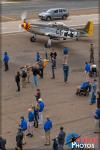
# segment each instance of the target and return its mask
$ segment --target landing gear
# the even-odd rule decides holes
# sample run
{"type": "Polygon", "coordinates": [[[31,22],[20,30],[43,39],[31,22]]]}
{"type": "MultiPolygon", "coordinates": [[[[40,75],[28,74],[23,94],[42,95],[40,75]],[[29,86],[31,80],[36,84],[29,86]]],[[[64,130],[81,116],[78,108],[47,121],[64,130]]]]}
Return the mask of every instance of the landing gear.
{"type": "Polygon", "coordinates": [[[30,39],[31,42],[35,42],[36,40],[36,36],[34,34],[30,39]]]}
{"type": "Polygon", "coordinates": [[[79,37],[76,37],[76,41],[79,41],[79,37]]]}

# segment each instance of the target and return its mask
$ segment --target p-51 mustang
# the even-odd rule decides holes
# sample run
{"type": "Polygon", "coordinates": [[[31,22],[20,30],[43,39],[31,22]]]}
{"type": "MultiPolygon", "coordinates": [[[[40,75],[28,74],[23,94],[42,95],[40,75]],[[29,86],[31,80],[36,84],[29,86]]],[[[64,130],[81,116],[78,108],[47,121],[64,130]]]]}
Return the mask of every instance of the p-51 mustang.
{"type": "Polygon", "coordinates": [[[36,35],[48,36],[50,39],[54,40],[58,40],[63,39],[61,40],[66,40],[70,38],[73,39],[74,37],[77,41],[80,37],[89,37],[93,36],[94,28],[94,26],[93,21],[89,21],[84,28],[78,29],[71,28],[66,26],[66,24],[59,22],[44,24],[38,24],[40,23],[35,24],[31,24],[27,21],[26,20],[25,18],[21,26],[23,29],[33,34],[33,36],[29,39],[33,42],[37,41],[36,40],[36,35]]]}

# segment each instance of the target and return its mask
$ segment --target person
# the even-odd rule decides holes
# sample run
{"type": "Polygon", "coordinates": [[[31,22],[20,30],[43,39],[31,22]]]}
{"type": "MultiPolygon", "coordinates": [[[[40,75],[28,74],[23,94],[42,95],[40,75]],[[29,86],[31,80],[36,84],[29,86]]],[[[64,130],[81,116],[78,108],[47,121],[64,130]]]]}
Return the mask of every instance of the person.
{"type": "Polygon", "coordinates": [[[37,65],[32,67],[32,71],[33,75],[34,85],[37,86],[39,85],[38,75],[42,76],[41,75],[38,67],[37,65]]]}
{"type": "Polygon", "coordinates": [[[45,138],[46,142],[45,143],[46,147],[48,145],[50,145],[51,141],[50,137],[52,126],[52,122],[49,117],[48,115],[44,124],[45,138]]]}
{"type": "Polygon", "coordinates": [[[8,71],[9,69],[9,65],[8,64],[9,60],[9,56],[7,52],[5,52],[4,55],[3,59],[5,67],[5,71],[8,71]]]}
{"type": "Polygon", "coordinates": [[[41,76],[40,76],[42,80],[44,75],[43,72],[44,70],[43,61],[41,57],[38,63],[39,64],[39,68],[41,76]]]}
{"type": "Polygon", "coordinates": [[[56,68],[56,63],[57,53],[53,48],[51,54],[50,52],[51,62],[53,57],[55,60],[55,66],[56,68]]]}
{"type": "Polygon", "coordinates": [[[2,138],[2,136],[0,136],[0,150],[6,150],[6,146],[5,148],[6,143],[6,139],[2,138]]]}
{"type": "Polygon", "coordinates": [[[36,92],[36,96],[35,94],[36,100],[37,100],[41,98],[41,93],[40,89],[37,89],[36,92]]]}
{"type": "Polygon", "coordinates": [[[47,48],[49,48],[50,50],[51,46],[51,38],[49,38],[47,44],[47,48]]]}
{"type": "Polygon", "coordinates": [[[98,91],[97,94],[97,106],[94,117],[95,117],[96,123],[96,129],[95,133],[99,133],[98,132],[100,133],[100,91],[98,91]]]}
{"type": "Polygon", "coordinates": [[[91,65],[87,62],[85,62],[85,73],[88,74],[90,73],[91,69],[91,65]]]}
{"type": "Polygon", "coordinates": [[[27,122],[23,116],[21,116],[20,120],[21,118],[21,121],[20,126],[22,130],[23,134],[23,144],[26,144],[26,138],[27,126],[27,122]]]}
{"type": "Polygon", "coordinates": [[[91,65],[87,62],[85,62],[85,72],[87,76],[85,77],[89,77],[89,76],[91,69],[91,65]]]}
{"type": "Polygon", "coordinates": [[[89,81],[87,81],[83,82],[80,86],[78,86],[76,93],[76,95],[88,95],[91,91],[91,85],[89,81]]]}
{"type": "Polygon", "coordinates": [[[37,107],[36,106],[32,106],[32,107],[34,114],[34,127],[37,128],[38,128],[38,123],[39,115],[39,111],[37,107]]]}
{"type": "Polygon", "coordinates": [[[63,64],[63,68],[64,76],[64,81],[66,84],[68,80],[69,68],[68,64],[64,63],[66,64],[63,64]]]}
{"type": "Polygon", "coordinates": [[[28,110],[28,124],[27,133],[28,131],[27,136],[33,137],[33,133],[34,119],[34,113],[30,107],[28,110]]]}
{"type": "Polygon", "coordinates": [[[58,142],[56,138],[54,139],[53,140],[53,150],[58,150],[58,142]]]}
{"type": "Polygon", "coordinates": [[[18,128],[18,131],[16,137],[16,143],[17,149],[23,150],[23,133],[21,129],[22,128],[18,128]]]}
{"type": "Polygon", "coordinates": [[[42,98],[41,97],[38,101],[39,111],[39,124],[43,124],[43,113],[45,106],[45,105],[42,98]]]}
{"type": "Polygon", "coordinates": [[[26,88],[26,83],[27,71],[26,72],[25,68],[22,68],[21,72],[22,82],[22,87],[25,88],[26,88]]]}
{"type": "Polygon", "coordinates": [[[37,52],[35,57],[35,61],[38,62],[40,61],[40,54],[41,53],[37,52]]]}
{"type": "Polygon", "coordinates": [[[20,89],[20,72],[18,71],[15,77],[15,81],[17,85],[17,90],[19,93],[20,89]]]}
{"type": "Polygon", "coordinates": [[[60,131],[58,137],[58,150],[63,150],[64,145],[65,141],[65,135],[66,135],[64,131],[63,132],[64,128],[62,127],[60,127],[60,131]]]}
{"type": "Polygon", "coordinates": [[[95,78],[92,84],[91,90],[91,94],[90,105],[97,103],[96,102],[96,96],[97,84],[97,80],[95,78]]]}
{"type": "Polygon", "coordinates": [[[91,70],[89,76],[92,77],[97,77],[97,68],[96,64],[92,64],[91,66],[91,70]]]}
{"type": "Polygon", "coordinates": [[[68,63],[68,59],[69,49],[66,47],[64,47],[63,50],[64,60],[63,61],[64,63],[68,63]]]}
{"type": "Polygon", "coordinates": [[[52,75],[51,79],[55,79],[55,72],[56,66],[56,62],[54,57],[52,57],[51,63],[52,71],[52,75]]]}
{"type": "Polygon", "coordinates": [[[94,46],[92,42],[90,45],[90,61],[88,62],[93,63],[94,63],[94,46]]]}
{"type": "Polygon", "coordinates": [[[26,65],[27,73],[27,82],[30,83],[30,79],[31,67],[28,65],[26,65]]]}

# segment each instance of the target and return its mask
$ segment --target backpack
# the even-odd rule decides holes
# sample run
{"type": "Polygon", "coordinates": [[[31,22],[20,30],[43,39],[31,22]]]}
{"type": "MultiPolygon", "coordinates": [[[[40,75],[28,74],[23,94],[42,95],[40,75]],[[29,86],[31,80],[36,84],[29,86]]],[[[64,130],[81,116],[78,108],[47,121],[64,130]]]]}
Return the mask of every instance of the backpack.
{"type": "Polygon", "coordinates": [[[22,73],[22,77],[25,78],[27,77],[27,74],[23,69],[22,73]]]}

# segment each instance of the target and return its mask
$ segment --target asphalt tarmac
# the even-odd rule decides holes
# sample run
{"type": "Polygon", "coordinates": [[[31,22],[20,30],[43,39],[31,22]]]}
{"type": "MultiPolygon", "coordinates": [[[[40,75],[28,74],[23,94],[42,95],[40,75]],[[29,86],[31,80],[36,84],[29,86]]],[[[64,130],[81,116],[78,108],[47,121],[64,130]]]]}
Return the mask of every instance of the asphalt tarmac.
{"type": "Polygon", "coordinates": [[[38,13],[45,10],[52,8],[62,7],[67,8],[70,10],[74,9],[75,10],[79,9],[83,9],[98,8],[98,0],[83,0],[85,1],[77,0],[61,0],[63,1],[58,0],[54,1],[56,0],[34,0],[30,1],[26,0],[28,1],[20,1],[22,2],[18,1],[17,3],[14,1],[11,2],[13,3],[3,3],[3,1],[1,6],[2,10],[2,15],[4,16],[15,15],[15,13],[18,17],[23,11],[28,11],[28,13],[31,13],[38,12],[38,13]]]}
{"type": "MultiPolygon", "coordinates": [[[[40,82],[39,86],[41,90],[42,96],[46,105],[44,115],[44,121],[48,114],[53,121],[52,139],[58,135],[60,125],[61,126],[64,126],[64,129],[67,135],[74,132],[79,134],[83,137],[94,137],[98,136],[94,134],[95,123],[94,114],[97,105],[90,106],[89,103],[90,96],[88,97],[79,97],[75,95],[76,90],[77,86],[81,84],[86,78],[84,71],[84,67],[85,61],[89,61],[89,49],[90,39],[86,38],[77,41],[71,40],[63,42],[53,42],[52,45],[58,54],[57,59],[56,80],[49,79],[51,78],[51,67],[50,63],[44,71],[44,79],[39,81],[40,82]],[[68,46],[70,50],[69,55],[69,62],[70,69],[69,80],[68,84],[64,84],[63,80],[62,59],[63,59],[62,50],[64,46],[68,46]]],[[[17,122],[23,114],[27,118],[28,109],[34,101],[34,97],[36,89],[33,85],[31,77],[31,83],[24,89],[21,88],[21,92],[19,93],[16,92],[15,75],[20,66],[27,64],[34,64],[34,57],[36,52],[39,51],[43,58],[45,58],[45,52],[43,48],[44,43],[47,41],[46,37],[38,37],[37,42],[31,44],[30,40],[31,34],[27,33],[14,33],[12,34],[8,34],[2,35],[2,52],[7,51],[10,56],[10,70],[7,72],[4,71],[4,66],[2,66],[2,134],[7,140],[7,148],[11,149],[15,147],[15,138],[18,126],[17,122]]],[[[44,148],[45,139],[43,129],[41,126],[39,129],[34,129],[34,138],[27,138],[27,144],[23,147],[27,149],[32,148],[38,149],[42,148],[47,150],[49,147],[44,148]]],[[[98,48],[98,26],[95,26],[95,31],[93,41],[95,48],[95,60],[97,64],[98,48]]],[[[50,50],[47,51],[50,53],[50,50]]]]}

